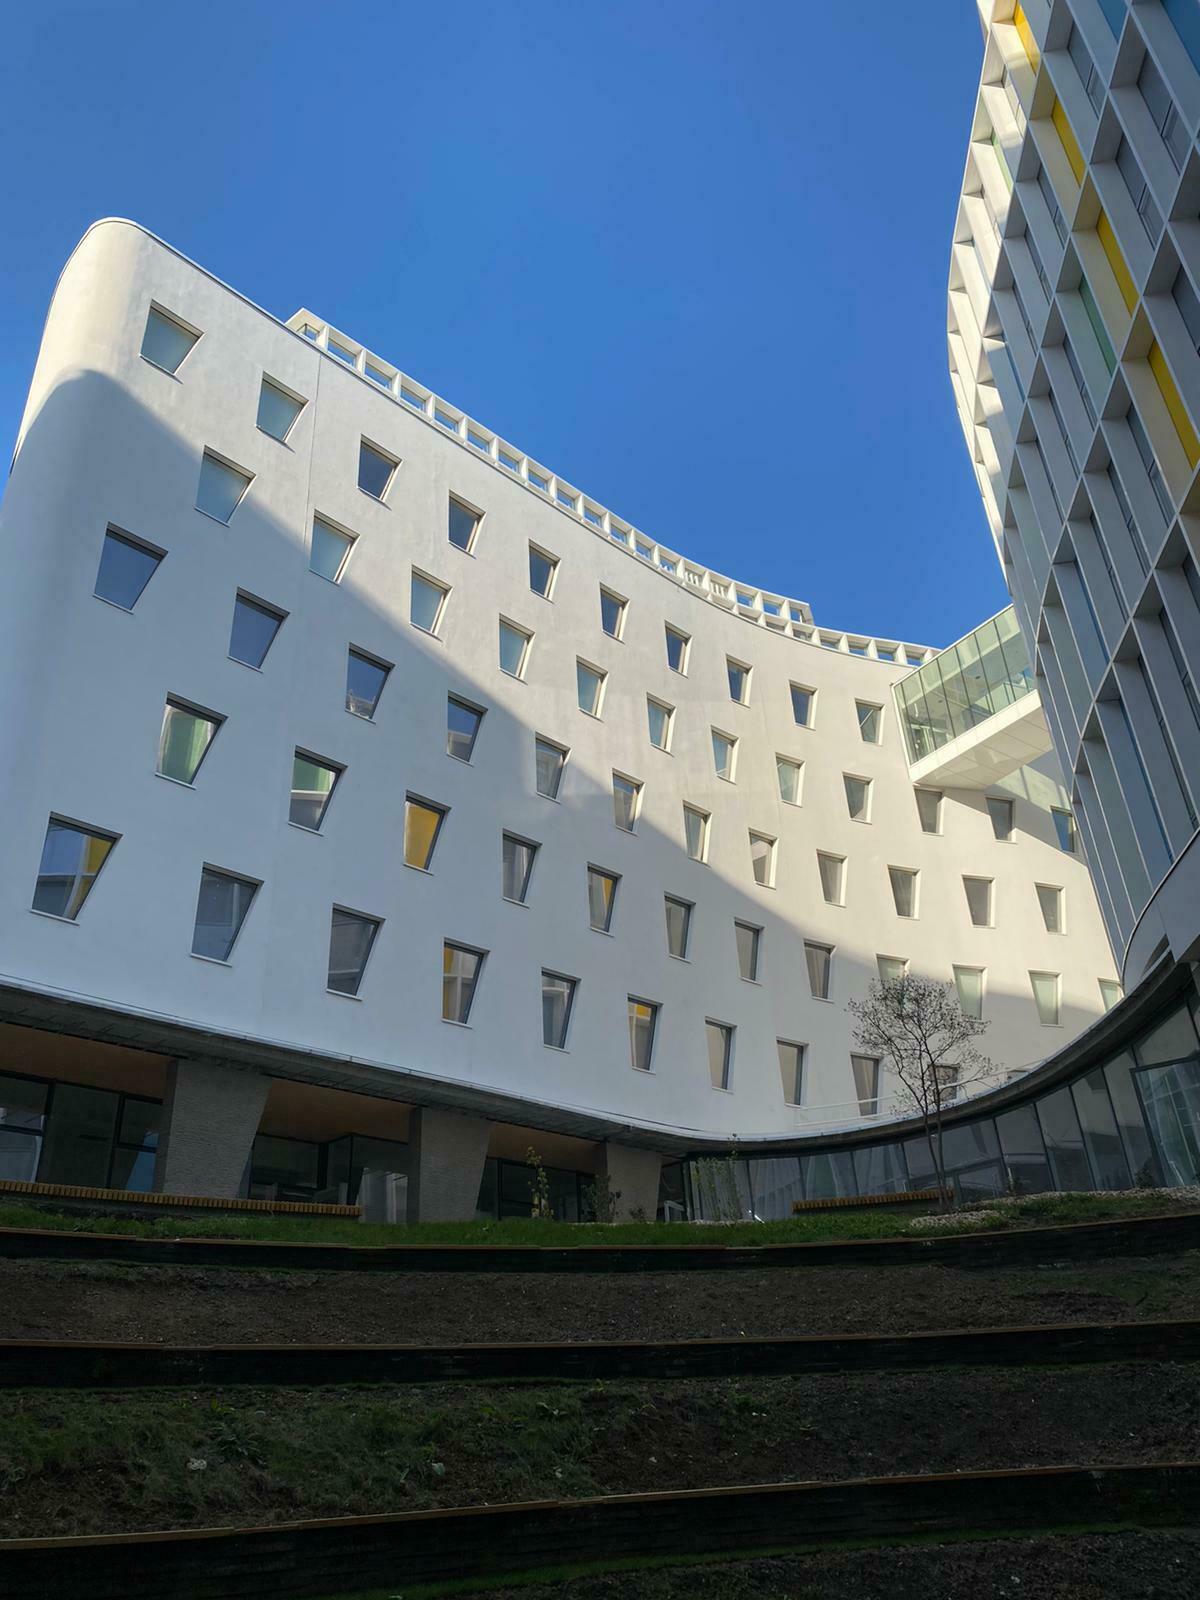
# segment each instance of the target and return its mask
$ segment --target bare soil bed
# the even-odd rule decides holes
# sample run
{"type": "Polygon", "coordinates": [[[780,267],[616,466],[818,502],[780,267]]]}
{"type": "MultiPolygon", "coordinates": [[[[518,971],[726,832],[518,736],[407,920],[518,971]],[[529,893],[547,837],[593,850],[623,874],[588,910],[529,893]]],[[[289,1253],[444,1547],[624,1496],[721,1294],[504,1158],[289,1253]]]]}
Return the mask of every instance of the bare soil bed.
{"type": "Polygon", "coordinates": [[[458,1594],[461,1600],[850,1600],[1066,1600],[1195,1600],[1200,1562],[1200,1533],[1186,1532],[1129,1532],[810,1553],[793,1557],[593,1576],[566,1582],[458,1594]]]}
{"type": "Polygon", "coordinates": [[[288,1390],[7,1393],[0,1427],[0,1536],[60,1535],[210,1524],[234,1525],[445,1506],[808,1479],[829,1479],[1039,1465],[1163,1462],[1200,1455],[1200,1364],[1113,1365],[1071,1369],[1003,1369],[659,1383],[476,1385],[288,1390]]]}
{"type": "Polygon", "coordinates": [[[987,1326],[1200,1317],[1200,1251],[1179,1255],[1034,1269],[960,1270],[942,1266],[840,1267],[679,1274],[629,1273],[587,1275],[311,1273],[0,1260],[0,1338],[58,1338],[175,1343],[429,1343],[638,1339],[898,1332],[987,1326]]]}

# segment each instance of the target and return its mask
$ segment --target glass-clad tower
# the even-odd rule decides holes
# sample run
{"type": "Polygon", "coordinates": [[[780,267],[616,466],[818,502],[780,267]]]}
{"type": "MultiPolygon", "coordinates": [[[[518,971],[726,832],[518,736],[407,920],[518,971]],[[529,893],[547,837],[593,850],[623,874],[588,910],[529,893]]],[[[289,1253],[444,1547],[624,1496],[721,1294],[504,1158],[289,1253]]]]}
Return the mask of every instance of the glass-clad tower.
{"type": "MultiPolygon", "coordinates": [[[[1166,957],[1185,963],[1200,943],[1200,852],[1195,841],[1200,810],[1200,486],[1200,150],[1200,6],[1193,0],[980,0],[985,59],[954,231],[948,297],[949,363],[955,398],[991,531],[1032,657],[1034,675],[1126,986],[1131,989],[1166,957]]],[[[938,739],[945,699],[911,726],[910,737],[938,739]]]]}

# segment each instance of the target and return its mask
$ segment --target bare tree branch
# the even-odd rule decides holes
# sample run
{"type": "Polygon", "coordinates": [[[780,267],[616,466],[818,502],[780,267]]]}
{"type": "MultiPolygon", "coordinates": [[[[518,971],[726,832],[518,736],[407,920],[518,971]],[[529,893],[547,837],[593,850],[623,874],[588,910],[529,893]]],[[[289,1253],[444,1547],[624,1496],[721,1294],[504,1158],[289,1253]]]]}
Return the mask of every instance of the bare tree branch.
{"type": "Polygon", "coordinates": [[[988,1023],[963,1012],[953,986],[906,973],[896,978],[873,980],[866,999],[849,1001],[847,1008],[855,1018],[855,1043],[859,1050],[889,1063],[897,1085],[896,1109],[920,1116],[944,1208],[947,1189],[942,1134],[943,1111],[970,1086],[995,1075],[996,1068],[975,1043],[986,1033],[988,1023]]]}

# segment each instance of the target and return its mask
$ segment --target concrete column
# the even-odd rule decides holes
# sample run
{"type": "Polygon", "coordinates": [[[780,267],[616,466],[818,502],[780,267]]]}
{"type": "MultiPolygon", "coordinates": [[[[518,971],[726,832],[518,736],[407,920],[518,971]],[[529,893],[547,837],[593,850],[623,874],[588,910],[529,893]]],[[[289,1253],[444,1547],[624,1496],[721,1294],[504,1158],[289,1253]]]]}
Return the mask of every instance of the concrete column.
{"type": "Polygon", "coordinates": [[[229,1198],[237,1196],[267,1096],[269,1079],[263,1074],[221,1065],[184,1059],[169,1066],[153,1186],[157,1192],[229,1198]]]}
{"type": "Polygon", "coordinates": [[[657,1217],[659,1187],[662,1159],[659,1153],[608,1141],[602,1147],[598,1171],[607,1173],[613,1193],[618,1195],[614,1215],[616,1221],[629,1221],[634,1211],[644,1212],[646,1219],[652,1221],[657,1217]]]}
{"type": "Polygon", "coordinates": [[[410,1153],[408,1192],[408,1221],[473,1221],[489,1142],[490,1122],[480,1117],[436,1107],[424,1107],[411,1112],[409,1137],[410,1153]]]}

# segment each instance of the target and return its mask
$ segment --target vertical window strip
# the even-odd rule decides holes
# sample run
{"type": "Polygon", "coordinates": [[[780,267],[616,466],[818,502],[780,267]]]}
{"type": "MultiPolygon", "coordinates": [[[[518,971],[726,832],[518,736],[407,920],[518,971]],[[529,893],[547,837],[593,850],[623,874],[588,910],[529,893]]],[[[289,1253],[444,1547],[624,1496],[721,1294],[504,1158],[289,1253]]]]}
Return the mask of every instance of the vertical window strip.
{"type": "MultiPolygon", "coordinates": [[[[1143,661],[1139,658],[1137,665],[1165,749],[1192,829],[1197,828],[1197,816],[1156,691],[1143,661]]],[[[1176,853],[1168,844],[1168,855],[1173,860],[1176,853]]],[[[1149,780],[1142,765],[1143,776],[1149,789],[1149,780]]],[[[1126,714],[1126,725],[1129,730],[1129,720],[1126,714]]],[[[1164,826],[1160,817],[1160,830],[1164,826]]]]}
{"type": "Polygon", "coordinates": [[[1164,611],[1159,613],[1159,620],[1168,649],[1171,655],[1192,715],[1198,729],[1200,729],[1200,703],[1191,674],[1172,624],[1164,611]]]}
{"type": "Polygon", "coordinates": [[[1138,302],[1138,294],[1128,267],[1121,251],[1111,224],[1105,211],[1100,209],[1096,223],[1096,233],[1112,272],[1126,309],[1132,314],[1138,302]]]}
{"type": "Polygon", "coordinates": [[[1096,339],[1107,370],[1110,375],[1114,372],[1116,363],[1115,354],[1096,301],[1086,277],[1081,274],[1079,286],[1080,298],[1096,339]]]}
{"type": "Polygon", "coordinates": [[[1011,192],[1013,185],[1013,179],[1003,147],[993,128],[990,137],[990,144],[997,157],[1002,177],[1008,190],[1011,192]]]}
{"type": "Polygon", "coordinates": [[[1175,429],[1189,466],[1194,469],[1200,461],[1200,441],[1187,413],[1178,389],[1157,340],[1151,343],[1147,356],[1147,361],[1175,429]]]}
{"type": "Polygon", "coordinates": [[[1017,33],[1030,65],[1036,72],[1040,64],[1040,50],[1022,6],[1018,3],[1013,10],[1012,23],[1017,33]]]}
{"type": "MultiPolygon", "coordinates": [[[[1123,698],[1118,695],[1115,704],[1122,721],[1128,744],[1140,776],[1149,808],[1155,822],[1168,861],[1173,861],[1175,854],[1172,848],[1158,804],[1123,698]]],[[[1141,670],[1141,676],[1169,753],[1171,749],[1170,742],[1166,739],[1160,711],[1146,674],[1141,670]]]]}
{"type": "Polygon", "coordinates": [[[1085,165],[1079,145],[1067,116],[1056,95],[1051,112],[1051,120],[1059,136],[1067,160],[1077,183],[1082,185],[1085,171],[1085,165]]]}

